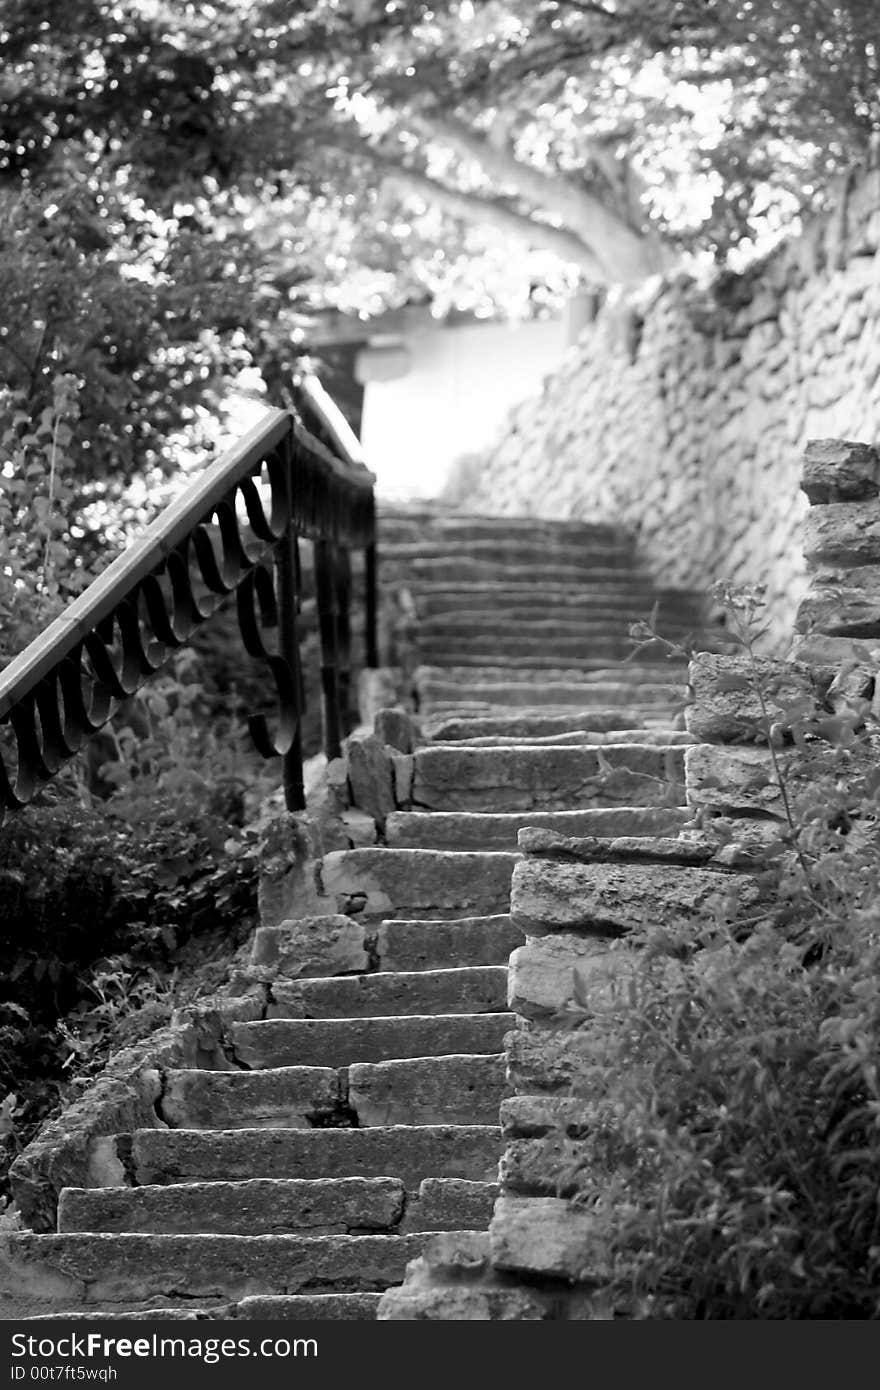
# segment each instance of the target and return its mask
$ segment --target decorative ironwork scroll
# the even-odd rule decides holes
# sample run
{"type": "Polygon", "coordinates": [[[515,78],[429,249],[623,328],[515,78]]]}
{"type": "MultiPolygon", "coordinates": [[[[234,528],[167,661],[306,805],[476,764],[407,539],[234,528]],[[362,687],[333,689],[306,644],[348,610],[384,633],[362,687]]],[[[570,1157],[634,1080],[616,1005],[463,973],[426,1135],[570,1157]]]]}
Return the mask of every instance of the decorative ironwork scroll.
{"type": "MultiPolygon", "coordinates": [[[[249,729],[262,756],[281,756],[287,808],[298,809],[304,805],[299,727],[303,704],[296,622],[299,605],[298,536],[331,548],[346,574],[351,549],[367,550],[367,664],[376,665],[374,480],[337,409],[315,381],[306,379],[296,387],[297,411],[274,410],[167,508],[121,556],[0,674],[0,723],[8,726],[14,748],[9,762],[0,753],[0,819],[25,805],[142,684],[152,677],[233,592],[245,650],[265,663],[274,683],[277,714],[273,730],[264,715],[251,716],[249,729]],[[276,652],[264,640],[267,628],[277,628],[276,652]],[[306,428],[298,402],[315,431],[306,428]]],[[[339,726],[338,703],[325,712],[325,740],[332,756],[329,733],[339,726]]]]}

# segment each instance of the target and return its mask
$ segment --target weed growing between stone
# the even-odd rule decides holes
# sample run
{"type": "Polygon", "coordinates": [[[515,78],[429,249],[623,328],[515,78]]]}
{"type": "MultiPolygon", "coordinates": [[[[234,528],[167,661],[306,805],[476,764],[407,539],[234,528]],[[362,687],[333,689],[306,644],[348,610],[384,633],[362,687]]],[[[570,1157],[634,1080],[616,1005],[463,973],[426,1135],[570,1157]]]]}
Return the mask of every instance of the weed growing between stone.
{"type": "Polygon", "coordinates": [[[617,1315],[631,1318],[872,1319],[880,1316],[880,1213],[877,1175],[880,1168],[880,866],[878,819],[879,774],[870,754],[873,725],[867,699],[828,696],[780,710],[753,654],[761,594],[724,589],[732,648],[747,655],[745,677],[760,700],[752,738],[774,750],[768,775],[778,780],[784,811],[777,841],[766,844],[764,872],[774,876],[775,907],[756,922],[731,926],[709,921],[695,939],[692,929],[637,933],[611,947],[620,957],[619,985],[599,1010],[582,1000],[557,1019],[585,1054],[582,1094],[591,1113],[571,1166],[559,1175],[559,1190],[591,1208],[608,1258],[608,1292],[617,1315]],[[794,775],[797,757],[824,747],[827,770],[805,790],[794,775]]]}

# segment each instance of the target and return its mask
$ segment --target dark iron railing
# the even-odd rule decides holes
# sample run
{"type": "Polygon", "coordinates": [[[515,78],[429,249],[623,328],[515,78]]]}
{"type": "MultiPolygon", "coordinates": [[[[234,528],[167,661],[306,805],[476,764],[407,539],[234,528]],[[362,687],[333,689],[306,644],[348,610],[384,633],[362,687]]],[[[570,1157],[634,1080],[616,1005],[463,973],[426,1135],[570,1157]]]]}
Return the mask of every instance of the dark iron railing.
{"type": "Polygon", "coordinates": [[[301,732],[304,695],[297,628],[301,602],[300,538],[314,542],[315,586],[321,653],[324,747],[329,759],[340,755],[341,741],[356,723],[351,666],[351,551],[365,551],[365,665],[377,666],[374,475],[366,469],[356,436],[315,378],[305,377],[294,389],[294,411],[276,410],[213,464],[19,656],[0,673],[0,724],[8,727],[12,750],[0,753],[0,820],[31,802],[41,789],[115,713],[234,592],[241,638],[249,655],[266,663],[274,682],[278,717],[273,731],[263,713],[248,718],[252,739],[263,757],[280,756],[286,806],[292,810],[304,808],[301,732]],[[264,632],[278,629],[274,652],[265,642],[264,632]]]}

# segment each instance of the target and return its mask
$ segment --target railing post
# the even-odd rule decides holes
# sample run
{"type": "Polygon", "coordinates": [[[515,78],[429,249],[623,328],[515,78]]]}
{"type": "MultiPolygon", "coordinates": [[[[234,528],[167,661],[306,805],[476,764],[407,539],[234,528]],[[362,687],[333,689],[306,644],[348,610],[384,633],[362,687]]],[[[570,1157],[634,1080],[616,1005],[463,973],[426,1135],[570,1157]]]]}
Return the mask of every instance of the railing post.
{"type": "Polygon", "coordinates": [[[282,756],[282,779],[286,810],[293,811],[305,809],[306,803],[303,782],[302,753],[302,715],[304,711],[304,691],[299,648],[298,619],[300,608],[300,575],[298,543],[293,526],[289,525],[275,552],[275,568],[278,615],[278,652],[292,673],[296,698],[296,724],[290,748],[282,756]]]}
{"type": "Polygon", "coordinates": [[[340,544],[335,551],[335,570],[337,617],[337,675],[341,728],[343,735],[351,733],[358,723],[357,711],[352,708],[351,653],[351,632],[350,609],[352,582],[351,559],[350,552],[346,546],[340,544]]]}
{"type": "Polygon", "coordinates": [[[365,663],[368,669],[376,669],[379,665],[377,625],[377,549],[375,539],[367,545],[365,552],[365,663]]]}
{"type": "Polygon", "coordinates": [[[334,547],[331,541],[317,540],[314,545],[316,597],[321,649],[321,678],[323,699],[324,749],[328,761],[341,756],[341,730],[338,652],[338,601],[334,547]]]}

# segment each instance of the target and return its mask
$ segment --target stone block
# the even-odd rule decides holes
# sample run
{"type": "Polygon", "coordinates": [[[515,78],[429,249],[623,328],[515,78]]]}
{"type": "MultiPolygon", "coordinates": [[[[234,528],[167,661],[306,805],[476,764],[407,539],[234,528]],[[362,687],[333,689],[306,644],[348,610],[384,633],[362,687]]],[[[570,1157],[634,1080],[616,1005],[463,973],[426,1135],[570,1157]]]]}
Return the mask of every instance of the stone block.
{"type": "Polygon", "coordinates": [[[391,760],[383,742],[373,734],[362,737],[353,736],[346,740],[345,750],[349,785],[353,805],[369,814],[381,829],[384,825],[386,816],[396,808],[393,786],[391,760]]]}
{"type": "Polygon", "coordinates": [[[374,734],[386,745],[404,754],[411,754],[419,742],[420,737],[418,727],[410,715],[402,708],[383,708],[377,711],[374,721],[374,734]]]}
{"type": "Polygon", "coordinates": [[[693,701],[684,712],[687,730],[696,738],[706,742],[732,742],[753,741],[762,724],[762,707],[757,691],[760,687],[771,720],[783,717],[785,711],[795,707],[813,710],[818,706],[817,692],[808,668],[800,664],[768,658],[702,652],[693,657],[689,667],[689,678],[693,693],[693,701]]]}
{"type": "Polygon", "coordinates": [[[528,936],[575,931],[606,937],[622,935],[637,928],[662,927],[693,923],[695,927],[707,916],[722,911],[726,921],[751,911],[762,899],[762,891],[750,875],[732,875],[715,868],[636,864],[587,864],[528,859],[515,866],[511,890],[511,921],[528,936]]]}
{"type": "Polygon", "coordinates": [[[317,864],[323,849],[316,826],[307,811],[280,814],[266,826],[261,843],[258,900],[260,921],[267,926],[322,910],[316,875],[317,864]]]}
{"type": "Polygon", "coordinates": [[[396,807],[405,808],[412,804],[415,759],[412,754],[392,754],[391,759],[394,796],[396,807]]]}
{"type": "Polygon", "coordinates": [[[795,624],[798,633],[809,634],[814,632],[830,636],[845,636],[859,639],[880,640],[880,564],[850,568],[823,567],[812,576],[809,587],[798,608],[795,624]]]}
{"type": "Polygon", "coordinates": [[[490,1229],[490,1245],[493,1263],[496,1268],[537,1276],[549,1276],[580,1283],[598,1284],[610,1276],[611,1270],[607,1252],[598,1234],[596,1218],[589,1210],[559,1198],[522,1198],[503,1196],[497,1201],[490,1229]]]}
{"type": "Polygon", "coordinates": [[[366,970],[369,965],[363,924],[343,914],[325,914],[285,921],[271,927],[259,927],[254,935],[250,964],[250,972],[258,978],[264,979],[332,976],[366,970]]]}
{"type": "Polygon", "coordinates": [[[582,995],[583,982],[594,974],[594,962],[608,955],[608,945],[601,941],[562,933],[528,942],[514,951],[510,959],[508,975],[508,1008],[520,1015],[535,1020],[553,1017],[582,995]]]}
{"type": "Polygon", "coordinates": [[[880,496],[880,455],[872,445],[847,440],[823,439],[810,441],[806,449],[801,487],[812,504],[863,501],[880,496]]]}
{"type": "Polygon", "coordinates": [[[808,563],[853,566],[880,564],[880,501],[873,499],[868,501],[831,503],[812,508],[804,520],[804,554],[808,563]]]}

